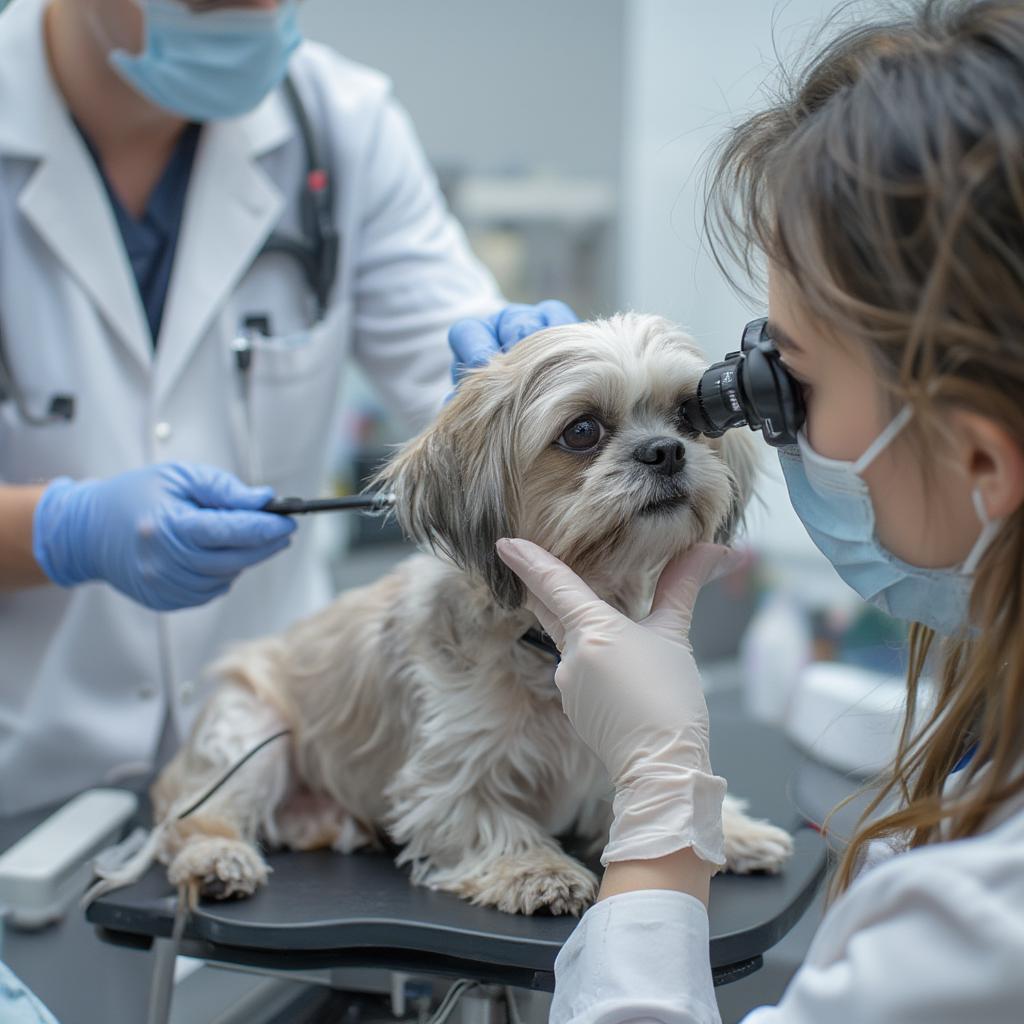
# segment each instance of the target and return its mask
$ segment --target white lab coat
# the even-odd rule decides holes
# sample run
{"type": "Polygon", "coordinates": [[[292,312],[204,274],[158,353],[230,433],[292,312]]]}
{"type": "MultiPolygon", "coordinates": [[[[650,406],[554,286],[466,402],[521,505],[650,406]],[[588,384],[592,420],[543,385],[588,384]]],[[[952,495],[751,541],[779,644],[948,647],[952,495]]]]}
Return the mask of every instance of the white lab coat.
{"type": "MultiPolygon", "coordinates": [[[[754,1009],[742,1024],[1018,1024],[1024,1019],[1024,807],[1006,809],[988,831],[971,839],[940,843],[895,855],[874,844],[865,869],[825,916],[805,960],[777,1006],[754,1009]]],[[[708,916],[700,901],[678,892],[642,891],[614,896],[590,908],[558,957],[551,1024],[719,1024],[708,958],[708,916]]]]}
{"type": "MultiPolygon", "coordinates": [[[[290,67],[326,148],[336,184],[341,260],[328,315],[310,330],[313,296],[294,262],[274,254],[252,263],[272,231],[296,224],[307,167],[300,135],[284,97],[277,91],[246,117],[205,126],[197,153],[156,353],[132,274],[102,183],[50,75],[41,29],[45,0],[16,0],[0,17],[0,315],[8,364],[38,410],[55,391],[76,396],[73,422],[27,427],[9,402],[0,407],[0,480],[10,483],[44,481],[59,475],[100,477],[163,460],[203,461],[272,485],[282,494],[316,495],[338,427],[337,395],[344,365],[353,358],[413,427],[428,422],[448,386],[447,328],[454,320],[495,310],[501,297],[447,212],[407,118],[391,98],[386,78],[307,42],[290,67]],[[268,313],[275,337],[258,343],[251,370],[250,429],[230,343],[245,315],[268,313]]],[[[167,709],[179,734],[188,728],[205,695],[200,670],[228,642],[270,632],[326,603],[331,593],[308,523],[301,525],[290,551],[243,575],[226,597],[201,608],[163,615],[147,611],[100,582],[66,590],[51,586],[0,595],[0,816],[153,766],[167,709]]]]}

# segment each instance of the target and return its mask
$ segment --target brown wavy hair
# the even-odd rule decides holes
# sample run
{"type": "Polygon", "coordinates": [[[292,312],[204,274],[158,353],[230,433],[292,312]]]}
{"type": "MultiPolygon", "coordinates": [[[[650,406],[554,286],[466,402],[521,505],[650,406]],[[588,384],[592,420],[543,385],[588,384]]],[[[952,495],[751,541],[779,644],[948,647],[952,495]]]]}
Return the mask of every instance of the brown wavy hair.
{"type": "MultiPolygon", "coordinates": [[[[893,408],[908,402],[916,409],[911,425],[925,464],[935,458],[951,406],[982,414],[1024,440],[1024,2],[931,0],[897,7],[889,20],[848,27],[813,56],[800,75],[784,78],[769,107],[733,130],[724,138],[707,179],[706,229],[716,260],[733,282],[760,278],[766,261],[795,283],[804,312],[846,342],[866,346],[893,408]]],[[[833,896],[849,887],[870,841],[883,838],[907,848],[976,834],[994,811],[1024,790],[1020,767],[1024,726],[1024,509],[1007,518],[975,573],[969,616],[981,628],[944,639],[937,654],[935,706],[922,722],[907,714],[895,756],[840,860],[833,884],[833,896]],[[960,758],[976,744],[960,797],[943,797],[943,784],[960,758]]],[[[910,631],[907,707],[914,709],[923,667],[936,638],[930,630],[916,623],[910,631]]]]}

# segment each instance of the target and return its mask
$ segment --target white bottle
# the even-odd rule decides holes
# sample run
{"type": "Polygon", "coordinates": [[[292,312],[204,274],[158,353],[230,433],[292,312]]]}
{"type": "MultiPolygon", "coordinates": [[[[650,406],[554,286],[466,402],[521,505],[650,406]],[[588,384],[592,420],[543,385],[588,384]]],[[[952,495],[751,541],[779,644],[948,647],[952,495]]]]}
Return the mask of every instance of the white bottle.
{"type": "Polygon", "coordinates": [[[743,676],[744,705],[753,718],[769,723],[780,723],[784,720],[789,702],[803,670],[811,660],[813,639],[808,617],[797,599],[785,589],[779,588],[770,594],[752,619],[740,643],[740,659],[743,676]]]}

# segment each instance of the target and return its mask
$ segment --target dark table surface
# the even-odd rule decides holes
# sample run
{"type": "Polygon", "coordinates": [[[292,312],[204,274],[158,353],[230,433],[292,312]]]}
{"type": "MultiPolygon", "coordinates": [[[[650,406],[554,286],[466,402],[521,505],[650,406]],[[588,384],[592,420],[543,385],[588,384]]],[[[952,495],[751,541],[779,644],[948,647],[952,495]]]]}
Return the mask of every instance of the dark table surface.
{"type": "MultiPolygon", "coordinates": [[[[553,986],[552,962],[575,925],[575,919],[545,916],[524,917],[473,906],[453,896],[409,885],[406,875],[385,854],[342,855],[325,851],[313,853],[281,852],[268,856],[274,870],[269,884],[249,899],[229,902],[203,901],[187,923],[182,952],[211,959],[279,970],[369,965],[460,976],[545,989],[553,986]]],[[[730,779],[730,791],[750,801],[750,812],[794,831],[795,853],[779,876],[718,876],[713,880],[710,916],[712,964],[719,984],[757,968],[762,953],[776,943],[804,913],[822,880],[826,863],[826,845],[816,831],[805,827],[791,801],[792,781],[803,759],[778,732],[747,719],[728,699],[712,699],[712,746],[716,768],[730,779]]],[[[176,897],[159,865],[135,885],[102,898],[88,912],[89,919],[111,942],[146,946],[153,938],[170,936],[176,897]]]]}

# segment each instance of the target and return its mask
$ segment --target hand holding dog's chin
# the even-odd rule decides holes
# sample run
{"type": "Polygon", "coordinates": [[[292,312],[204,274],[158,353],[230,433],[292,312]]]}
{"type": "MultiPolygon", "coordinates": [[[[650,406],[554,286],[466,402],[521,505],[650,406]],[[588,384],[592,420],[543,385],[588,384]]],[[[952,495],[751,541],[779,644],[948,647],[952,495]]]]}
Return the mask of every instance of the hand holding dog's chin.
{"type": "MultiPolygon", "coordinates": [[[[700,676],[690,648],[688,634],[693,605],[702,584],[713,576],[728,549],[701,544],[667,566],[657,589],[650,616],[636,623],[597,597],[584,581],[551,555],[526,541],[501,541],[498,553],[528,588],[534,612],[564,654],[555,677],[566,715],[583,740],[604,764],[616,788],[613,825],[602,862],[651,861],[675,854],[690,845],[710,868],[724,864],[721,807],[726,783],[712,773],[709,749],[709,723],[700,676]]],[[[625,875],[647,878],[647,869],[625,875]]]]}
{"type": "MultiPolygon", "coordinates": [[[[564,644],[567,628],[594,627],[602,617],[607,622],[626,617],[601,600],[575,572],[552,554],[531,541],[513,538],[501,538],[495,547],[500,558],[523,582],[527,590],[525,605],[561,650],[564,644]]],[[[720,544],[698,543],[671,560],[665,567],[658,582],[650,615],[640,624],[657,633],[689,646],[689,627],[696,598],[704,585],[736,570],[748,561],[744,553],[720,544]]]]}

